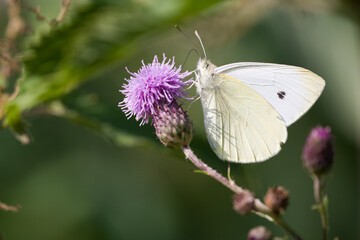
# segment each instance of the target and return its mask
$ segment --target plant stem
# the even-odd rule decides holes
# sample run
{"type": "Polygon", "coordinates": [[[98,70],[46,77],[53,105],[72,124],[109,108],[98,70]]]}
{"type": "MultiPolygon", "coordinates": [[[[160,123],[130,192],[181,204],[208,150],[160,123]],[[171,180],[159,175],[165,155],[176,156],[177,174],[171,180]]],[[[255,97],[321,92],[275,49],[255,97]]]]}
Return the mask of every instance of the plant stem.
{"type": "MultiPolygon", "coordinates": [[[[197,167],[204,172],[209,176],[213,178],[228,188],[235,193],[239,194],[245,190],[239,186],[233,181],[225,177],[212,168],[206,164],[195,155],[189,146],[186,146],[182,149],[187,159],[188,159],[197,167]]],[[[303,240],[283,219],[280,215],[276,214],[269,208],[260,200],[256,198],[254,202],[254,207],[253,211],[257,214],[264,217],[270,221],[272,221],[281,227],[296,240],[303,240]]]]}
{"type": "Polygon", "coordinates": [[[60,12],[56,20],[58,24],[60,22],[64,19],[64,18],[69,6],[71,2],[71,0],[63,0],[62,3],[61,11],[60,12]]]}
{"type": "Polygon", "coordinates": [[[221,183],[234,192],[237,193],[244,191],[241,187],[237,185],[232,181],[229,180],[212,168],[210,167],[198,158],[197,157],[193,152],[189,146],[183,147],[183,151],[186,157],[187,158],[197,167],[208,175],[217,180],[217,181],[221,183]]]}
{"type": "Polygon", "coordinates": [[[319,176],[315,175],[313,176],[312,176],[314,183],[314,194],[315,200],[318,206],[319,211],[322,225],[323,236],[323,240],[327,240],[327,224],[328,226],[327,219],[327,210],[323,203],[323,201],[321,191],[322,191],[321,186],[321,181],[319,176]]]}
{"type": "Polygon", "coordinates": [[[287,224],[280,215],[276,215],[272,217],[274,218],[273,219],[276,224],[280,226],[294,238],[297,240],[302,240],[302,238],[287,224]]]}

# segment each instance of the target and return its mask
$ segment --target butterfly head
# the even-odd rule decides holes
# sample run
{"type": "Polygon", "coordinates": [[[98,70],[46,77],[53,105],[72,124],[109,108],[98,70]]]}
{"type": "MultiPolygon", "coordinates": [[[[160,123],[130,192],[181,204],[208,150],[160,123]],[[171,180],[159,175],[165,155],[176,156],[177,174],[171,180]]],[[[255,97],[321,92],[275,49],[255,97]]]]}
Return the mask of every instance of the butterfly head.
{"type": "Polygon", "coordinates": [[[205,58],[201,58],[198,60],[197,67],[197,71],[198,81],[200,85],[203,85],[211,79],[215,70],[216,66],[209,61],[209,60],[205,58]]]}

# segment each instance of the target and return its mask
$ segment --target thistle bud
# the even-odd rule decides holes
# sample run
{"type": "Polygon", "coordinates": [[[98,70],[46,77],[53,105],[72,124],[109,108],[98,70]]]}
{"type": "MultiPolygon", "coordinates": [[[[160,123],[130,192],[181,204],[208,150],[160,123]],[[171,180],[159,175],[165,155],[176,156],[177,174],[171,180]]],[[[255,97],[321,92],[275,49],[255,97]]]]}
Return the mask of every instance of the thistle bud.
{"type": "Polygon", "coordinates": [[[169,105],[162,105],[157,107],[157,110],[153,116],[152,123],[156,131],[156,135],[163,144],[168,147],[179,148],[189,145],[193,137],[193,133],[192,122],[183,108],[174,101],[169,105]]]}
{"type": "Polygon", "coordinates": [[[281,213],[281,212],[285,211],[286,208],[288,204],[289,195],[288,191],[284,188],[280,186],[279,187],[275,187],[269,188],[264,198],[264,201],[267,206],[274,212],[277,214],[281,213]]]}
{"type": "Polygon", "coordinates": [[[311,173],[318,175],[325,173],[330,169],[333,163],[333,155],[334,157],[332,141],[331,128],[329,127],[317,127],[312,129],[307,139],[302,153],[303,163],[306,169],[311,173]]]}
{"type": "Polygon", "coordinates": [[[247,237],[247,240],[271,240],[272,238],[272,233],[263,226],[259,226],[250,230],[247,237]]]}
{"type": "Polygon", "coordinates": [[[242,215],[245,215],[250,214],[254,206],[254,200],[255,200],[253,195],[250,191],[246,190],[243,191],[234,195],[233,200],[233,208],[234,210],[242,215]]]}

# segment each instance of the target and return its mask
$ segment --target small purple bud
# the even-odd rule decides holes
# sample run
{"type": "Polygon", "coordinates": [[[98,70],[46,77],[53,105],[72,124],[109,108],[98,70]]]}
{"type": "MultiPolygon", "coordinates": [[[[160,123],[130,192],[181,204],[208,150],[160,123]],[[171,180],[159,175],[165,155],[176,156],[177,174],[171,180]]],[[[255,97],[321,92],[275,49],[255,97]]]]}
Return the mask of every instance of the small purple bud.
{"type": "Polygon", "coordinates": [[[263,226],[257,226],[249,231],[247,238],[247,240],[271,240],[272,238],[272,233],[263,226]]]}
{"type": "Polygon", "coordinates": [[[303,151],[302,155],[303,163],[306,169],[311,173],[318,175],[325,173],[330,169],[333,163],[333,158],[334,156],[332,140],[331,129],[328,125],[327,127],[317,127],[312,129],[306,141],[303,151]]]}
{"type": "Polygon", "coordinates": [[[269,188],[264,198],[264,201],[267,206],[275,213],[278,214],[284,211],[285,211],[286,208],[288,204],[289,194],[287,190],[281,186],[277,186],[279,187],[273,187],[269,188]]]}
{"type": "Polygon", "coordinates": [[[234,195],[233,200],[233,208],[234,210],[242,215],[245,215],[250,214],[254,207],[254,202],[255,200],[253,195],[250,191],[246,190],[243,191],[234,195]]]}
{"type": "Polygon", "coordinates": [[[168,105],[158,105],[153,117],[152,123],[156,131],[156,135],[163,144],[168,147],[181,148],[189,145],[193,137],[193,133],[192,122],[182,107],[178,105],[176,101],[175,101],[168,105]]]}

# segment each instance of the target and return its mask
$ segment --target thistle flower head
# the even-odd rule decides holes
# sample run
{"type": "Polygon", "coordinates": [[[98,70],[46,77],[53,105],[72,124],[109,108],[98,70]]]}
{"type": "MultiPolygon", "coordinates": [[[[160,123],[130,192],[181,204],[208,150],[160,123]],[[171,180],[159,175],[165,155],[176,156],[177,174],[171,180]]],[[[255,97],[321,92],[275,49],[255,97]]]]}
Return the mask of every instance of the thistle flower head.
{"type": "Polygon", "coordinates": [[[247,240],[271,240],[272,238],[272,233],[263,226],[259,226],[250,230],[247,237],[247,240]]]}
{"type": "Polygon", "coordinates": [[[162,105],[158,106],[155,113],[152,117],[152,124],[155,128],[155,132],[160,141],[167,147],[178,148],[184,147],[190,144],[193,134],[192,122],[186,112],[178,105],[176,101],[175,101],[168,105],[162,105]]]}
{"type": "Polygon", "coordinates": [[[249,214],[253,210],[254,206],[255,199],[253,194],[249,191],[247,190],[245,190],[241,192],[234,195],[233,200],[233,208],[234,210],[242,215],[246,215],[249,214]]]}
{"type": "Polygon", "coordinates": [[[132,117],[134,114],[137,121],[141,120],[140,126],[141,125],[148,123],[150,118],[155,114],[158,105],[168,105],[178,98],[188,98],[183,88],[191,82],[191,80],[185,81],[181,81],[192,73],[188,71],[181,73],[181,65],[176,69],[174,59],[167,59],[164,53],[162,62],[159,62],[157,56],[155,56],[153,62],[147,65],[142,61],[143,65],[139,71],[135,73],[130,72],[126,67],[126,69],[131,76],[130,79],[124,79],[128,82],[123,85],[124,90],[119,91],[125,95],[124,100],[117,105],[122,108],[128,118],[132,117]]]}
{"type": "Polygon", "coordinates": [[[307,139],[302,153],[303,163],[305,167],[308,171],[317,175],[320,175],[328,171],[331,167],[333,163],[333,159],[334,155],[332,142],[331,127],[317,127],[312,129],[307,139]]]}
{"type": "Polygon", "coordinates": [[[152,118],[152,125],[154,126],[156,134],[159,139],[165,146],[179,148],[189,145],[193,135],[192,123],[186,112],[182,108],[176,101],[179,98],[189,99],[184,91],[184,87],[192,82],[193,80],[181,81],[192,73],[186,72],[181,73],[181,66],[176,69],[174,59],[166,60],[165,54],[161,63],[158,60],[157,56],[155,56],[153,62],[147,65],[143,64],[142,68],[136,73],[132,73],[127,70],[131,75],[130,79],[126,79],[127,83],[123,85],[124,90],[120,90],[125,96],[124,100],[118,104],[129,118],[134,115],[136,120],[141,120],[140,126],[146,123],[152,118]]]}
{"type": "Polygon", "coordinates": [[[288,191],[284,188],[280,186],[277,187],[273,187],[269,188],[264,198],[264,201],[267,206],[275,213],[278,214],[284,212],[288,204],[289,195],[288,191]]]}

